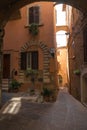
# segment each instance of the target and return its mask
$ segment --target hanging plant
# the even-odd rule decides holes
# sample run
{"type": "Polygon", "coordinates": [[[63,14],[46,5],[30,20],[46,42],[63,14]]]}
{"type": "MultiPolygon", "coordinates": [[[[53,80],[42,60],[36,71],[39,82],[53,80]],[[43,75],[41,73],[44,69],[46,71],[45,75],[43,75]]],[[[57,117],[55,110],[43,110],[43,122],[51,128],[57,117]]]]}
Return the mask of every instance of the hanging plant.
{"type": "Polygon", "coordinates": [[[33,35],[37,35],[39,32],[38,25],[34,23],[32,23],[29,27],[29,32],[33,35]]]}

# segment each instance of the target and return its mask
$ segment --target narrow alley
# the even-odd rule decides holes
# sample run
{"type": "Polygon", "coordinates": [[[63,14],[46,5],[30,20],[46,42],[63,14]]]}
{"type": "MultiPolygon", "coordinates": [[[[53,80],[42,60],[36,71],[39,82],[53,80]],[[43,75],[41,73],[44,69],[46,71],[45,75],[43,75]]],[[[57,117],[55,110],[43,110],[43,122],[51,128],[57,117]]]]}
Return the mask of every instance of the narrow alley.
{"type": "Polygon", "coordinates": [[[20,98],[16,99],[18,98],[10,99],[9,101],[2,109],[0,113],[0,130],[38,130],[87,130],[87,108],[85,107],[79,102],[70,95],[66,90],[62,89],[59,92],[57,100],[55,103],[33,103],[29,102],[29,100],[18,97],[20,98]],[[9,106],[11,107],[8,107],[9,106]]]}

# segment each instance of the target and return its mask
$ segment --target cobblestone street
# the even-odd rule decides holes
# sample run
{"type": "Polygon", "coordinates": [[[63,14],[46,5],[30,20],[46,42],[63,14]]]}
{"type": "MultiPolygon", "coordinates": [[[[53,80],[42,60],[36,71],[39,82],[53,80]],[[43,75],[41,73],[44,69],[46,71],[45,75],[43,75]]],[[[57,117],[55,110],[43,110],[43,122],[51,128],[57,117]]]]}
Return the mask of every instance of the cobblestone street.
{"type": "Polygon", "coordinates": [[[54,103],[42,103],[30,102],[27,98],[17,97],[12,98],[9,102],[4,105],[0,112],[0,130],[87,130],[87,108],[85,107],[79,102],[72,97],[69,93],[64,90],[60,90],[58,96],[57,101],[54,103]]]}

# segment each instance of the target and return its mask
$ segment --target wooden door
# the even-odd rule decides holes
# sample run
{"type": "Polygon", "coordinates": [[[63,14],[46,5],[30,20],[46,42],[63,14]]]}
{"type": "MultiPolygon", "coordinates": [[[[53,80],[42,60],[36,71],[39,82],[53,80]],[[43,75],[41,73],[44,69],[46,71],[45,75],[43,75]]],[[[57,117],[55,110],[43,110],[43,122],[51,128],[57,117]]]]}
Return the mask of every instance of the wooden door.
{"type": "Polygon", "coordinates": [[[3,57],[3,78],[10,78],[10,54],[4,54],[3,57]]]}

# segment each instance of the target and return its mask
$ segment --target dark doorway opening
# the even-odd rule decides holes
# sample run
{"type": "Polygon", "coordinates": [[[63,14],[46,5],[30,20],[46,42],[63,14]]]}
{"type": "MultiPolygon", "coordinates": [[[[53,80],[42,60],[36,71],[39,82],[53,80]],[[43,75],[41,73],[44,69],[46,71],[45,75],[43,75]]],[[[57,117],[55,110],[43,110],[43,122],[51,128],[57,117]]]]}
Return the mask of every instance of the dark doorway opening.
{"type": "Polygon", "coordinates": [[[3,57],[3,78],[10,78],[10,54],[4,54],[3,57]]]}

